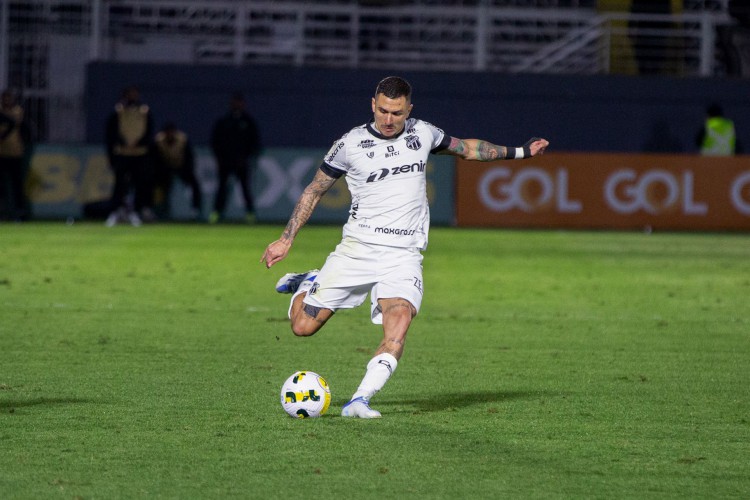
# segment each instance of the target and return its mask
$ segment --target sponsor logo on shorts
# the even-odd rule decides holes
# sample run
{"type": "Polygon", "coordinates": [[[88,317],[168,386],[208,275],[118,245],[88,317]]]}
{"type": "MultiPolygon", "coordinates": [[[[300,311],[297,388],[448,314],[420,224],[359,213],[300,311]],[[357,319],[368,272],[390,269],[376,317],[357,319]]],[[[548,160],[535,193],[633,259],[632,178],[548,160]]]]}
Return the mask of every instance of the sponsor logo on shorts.
{"type": "Polygon", "coordinates": [[[309,288],[308,295],[315,295],[317,292],[319,288],[319,283],[315,281],[310,289],[309,288]]]}

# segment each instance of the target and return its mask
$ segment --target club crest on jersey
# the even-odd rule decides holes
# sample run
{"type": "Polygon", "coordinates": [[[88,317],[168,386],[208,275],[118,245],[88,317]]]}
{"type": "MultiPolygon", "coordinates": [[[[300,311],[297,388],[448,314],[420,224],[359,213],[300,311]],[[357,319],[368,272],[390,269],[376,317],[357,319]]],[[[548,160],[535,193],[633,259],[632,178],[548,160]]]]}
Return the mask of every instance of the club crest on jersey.
{"type": "Polygon", "coordinates": [[[422,146],[418,136],[414,135],[410,135],[406,137],[405,138],[406,144],[409,149],[415,150],[419,150],[422,146]]]}

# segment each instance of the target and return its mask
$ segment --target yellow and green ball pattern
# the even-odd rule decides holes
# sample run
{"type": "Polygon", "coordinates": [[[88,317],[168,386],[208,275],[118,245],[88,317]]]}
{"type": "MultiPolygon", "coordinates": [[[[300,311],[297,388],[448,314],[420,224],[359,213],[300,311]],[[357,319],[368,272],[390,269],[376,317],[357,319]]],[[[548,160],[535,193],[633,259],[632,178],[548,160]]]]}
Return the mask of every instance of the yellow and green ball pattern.
{"type": "Polygon", "coordinates": [[[286,413],[295,418],[315,418],[324,415],[328,409],[331,399],[331,392],[328,384],[324,378],[312,371],[297,371],[284,382],[281,392],[281,403],[286,413]]]}

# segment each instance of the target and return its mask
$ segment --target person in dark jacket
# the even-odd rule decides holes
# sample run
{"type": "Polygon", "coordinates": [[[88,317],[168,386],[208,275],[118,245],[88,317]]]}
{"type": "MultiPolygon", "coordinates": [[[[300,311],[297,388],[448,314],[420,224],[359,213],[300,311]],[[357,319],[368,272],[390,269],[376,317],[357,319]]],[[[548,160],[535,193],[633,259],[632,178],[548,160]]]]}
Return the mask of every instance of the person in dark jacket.
{"type": "Polygon", "coordinates": [[[218,222],[224,215],[228,194],[228,178],[233,175],[240,184],[244,201],[247,221],[251,222],[255,220],[255,209],[252,191],[252,178],[261,149],[261,141],[259,131],[256,123],[252,116],[246,111],[246,103],[243,95],[237,93],[232,96],[228,113],[218,119],[214,124],[211,135],[211,147],[217,163],[218,173],[218,186],[214,202],[214,208],[209,218],[210,223],[218,222]]]}
{"type": "Polygon", "coordinates": [[[18,103],[17,93],[9,89],[2,92],[0,99],[0,212],[5,204],[5,210],[1,217],[17,221],[27,220],[30,214],[29,205],[25,191],[25,180],[33,148],[31,130],[25,117],[23,107],[18,103]],[[2,199],[8,197],[7,202],[3,204],[2,199]]]}

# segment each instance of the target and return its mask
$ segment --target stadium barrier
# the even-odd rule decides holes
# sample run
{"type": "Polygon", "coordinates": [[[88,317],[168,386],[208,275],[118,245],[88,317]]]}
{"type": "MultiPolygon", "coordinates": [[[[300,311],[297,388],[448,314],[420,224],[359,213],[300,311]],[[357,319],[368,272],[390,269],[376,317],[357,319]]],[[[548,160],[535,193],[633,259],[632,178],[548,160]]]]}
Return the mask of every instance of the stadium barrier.
{"type": "MultiPolygon", "coordinates": [[[[39,219],[76,219],[84,216],[85,208],[108,200],[112,190],[114,178],[102,147],[41,145],[36,148],[31,163],[27,186],[33,217],[39,219]]],[[[257,219],[262,222],[286,222],[306,184],[310,182],[327,150],[323,149],[305,149],[277,148],[266,150],[259,160],[253,183],[257,219]]],[[[436,224],[451,225],[454,220],[454,160],[449,157],[432,156],[427,166],[428,196],[431,206],[431,218],[436,224]]],[[[310,222],[325,223],[343,223],[348,216],[351,200],[344,181],[336,183],[321,201],[310,222]]],[[[204,200],[203,215],[210,213],[217,184],[216,165],[209,149],[196,146],[196,169],[204,200]]],[[[170,196],[172,220],[186,220],[191,217],[189,188],[176,180],[170,196]]],[[[239,183],[234,183],[227,205],[226,218],[230,220],[244,220],[244,211],[239,183]]]]}
{"type": "MultiPolygon", "coordinates": [[[[428,194],[433,224],[484,227],[715,230],[750,230],[750,155],[727,158],[709,158],[692,155],[548,153],[544,156],[520,162],[510,161],[483,163],[458,161],[446,156],[432,156],[428,168],[428,194]]],[[[27,186],[34,218],[44,219],[82,218],[85,206],[109,199],[114,179],[101,147],[40,145],[33,157],[27,186]]],[[[279,148],[266,150],[260,159],[254,182],[257,217],[260,222],[285,223],[302,190],[312,177],[326,151],[322,149],[279,148]]],[[[342,223],[347,217],[351,199],[344,183],[339,181],[321,201],[312,218],[312,223],[342,223]]],[[[210,213],[217,182],[214,159],[207,148],[197,147],[196,152],[197,174],[204,196],[203,214],[210,213]]],[[[190,190],[177,180],[170,199],[173,220],[190,219],[190,190]]],[[[234,185],[226,215],[228,219],[242,220],[244,216],[239,185],[234,185]]]]}
{"type": "Polygon", "coordinates": [[[480,164],[462,161],[457,162],[457,191],[456,200],[457,222],[459,226],[492,227],[703,230],[750,230],[750,156],[724,158],[689,155],[637,154],[590,154],[554,153],[521,162],[509,161],[480,164]]]}

